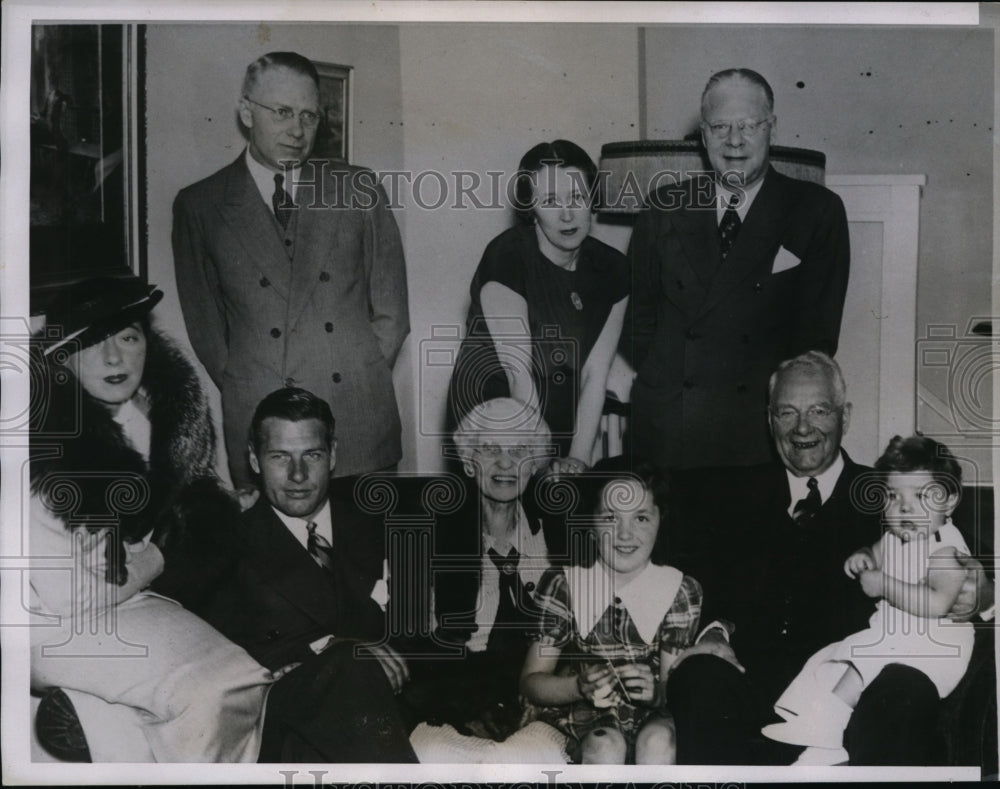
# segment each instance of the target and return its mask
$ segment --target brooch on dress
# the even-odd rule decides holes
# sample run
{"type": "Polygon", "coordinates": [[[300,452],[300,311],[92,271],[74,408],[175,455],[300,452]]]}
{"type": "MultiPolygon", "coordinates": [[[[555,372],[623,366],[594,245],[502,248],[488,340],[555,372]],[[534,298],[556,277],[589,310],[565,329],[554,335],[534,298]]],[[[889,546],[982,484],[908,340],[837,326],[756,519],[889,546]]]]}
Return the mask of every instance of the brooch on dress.
{"type": "Polygon", "coordinates": [[[578,310],[583,310],[583,305],[582,300],[576,291],[572,291],[570,294],[570,299],[574,306],[578,310]]]}

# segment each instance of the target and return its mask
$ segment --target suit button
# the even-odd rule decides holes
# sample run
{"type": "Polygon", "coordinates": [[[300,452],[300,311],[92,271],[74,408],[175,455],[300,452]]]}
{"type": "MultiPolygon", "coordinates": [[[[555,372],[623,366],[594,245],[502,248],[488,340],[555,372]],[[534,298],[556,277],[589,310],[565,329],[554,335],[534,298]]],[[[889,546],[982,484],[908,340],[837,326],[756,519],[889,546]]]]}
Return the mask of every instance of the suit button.
{"type": "Polygon", "coordinates": [[[694,340],[698,339],[699,335],[693,330],[688,329],[685,333],[685,338],[689,340],[694,340]]]}
{"type": "Polygon", "coordinates": [[[747,334],[742,334],[741,337],[741,341],[745,344],[749,344],[750,340],[749,335],[747,334]]]}
{"type": "Polygon", "coordinates": [[[326,332],[328,333],[332,333],[334,328],[332,322],[326,322],[324,326],[326,332]]]}
{"type": "Polygon", "coordinates": [[[754,291],[755,293],[759,293],[762,291],[763,287],[761,283],[757,282],[754,286],[754,291]]]}
{"type": "Polygon", "coordinates": [[[274,338],[276,339],[280,337],[281,333],[280,329],[276,328],[272,328],[270,331],[270,335],[274,338]]]}
{"type": "Polygon", "coordinates": [[[340,383],[342,379],[342,375],[338,372],[334,372],[332,375],[332,379],[334,383],[340,383]]]}
{"type": "Polygon", "coordinates": [[[685,379],[681,385],[686,389],[691,389],[695,387],[695,382],[691,379],[685,379]]]}
{"type": "Polygon", "coordinates": [[[289,377],[284,380],[284,385],[286,388],[290,388],[294,387],[296,382],[293,378],[289,377]]]}
{"type": "Polygon", "coordinates": [[[290,247],[292,245],[292,241],[289,239],[285,239],[284,243],[286,247],[290,247]]]}
{"type": "Polygon", "coordinates": [[[747,387],[746,385],[741,383],[742,384],[738,384],[736,389],[737,393],[742,394],[746,392],[747,391],[747,387]]]}
{"type": "Polygon", "coordinates": [[[280,631],[276,629],[272,629],[266,633],[265,638],[270,641],[276,640],[280,635],[280,631]]]}
{"type": "Polygon", "coordinates": [[[679,280],[676,280],[676,286],[678,290],[682,290],[684,289],[684,285],[683,281],[679,280]]]}
{"type": "Polygon", "coordinates": [[[328,272],[324,271],[320,273],[319,278],[321,282],[327,282],[330,280],[330,276],[328,272]]]}
{"type": "Polygon", "coordinates": [[[259,281],[260,286],[263,287],[267,287],[271,284],[270,283],[269,279],[266,277],[262,277],[259,281]]]}

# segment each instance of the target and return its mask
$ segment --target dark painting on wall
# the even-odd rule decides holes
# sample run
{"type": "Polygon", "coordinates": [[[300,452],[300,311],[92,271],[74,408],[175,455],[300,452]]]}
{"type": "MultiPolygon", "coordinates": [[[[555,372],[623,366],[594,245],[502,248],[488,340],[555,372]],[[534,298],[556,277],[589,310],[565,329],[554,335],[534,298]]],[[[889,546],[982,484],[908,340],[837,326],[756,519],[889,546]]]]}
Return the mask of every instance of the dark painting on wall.
{"type": "Polygon", "coordinates": [[[318,62],[314,62],[320,77],[320,124],[318,129],[315,150],[315,156],[348,163],[350,157],[350,107],[352,67],[318,62]]]}
{"type": "Polygon", "coordinates": [[[42,312],[49,297],[62,285],[90,276],[135,274],[144,276],[142,241],[144,218],[140,140],[142,133],[142,27],[132,25],[46,24],[33,26],[30,89],[31,136],[30,189],[30,260],[32,313],[42,312]]]}

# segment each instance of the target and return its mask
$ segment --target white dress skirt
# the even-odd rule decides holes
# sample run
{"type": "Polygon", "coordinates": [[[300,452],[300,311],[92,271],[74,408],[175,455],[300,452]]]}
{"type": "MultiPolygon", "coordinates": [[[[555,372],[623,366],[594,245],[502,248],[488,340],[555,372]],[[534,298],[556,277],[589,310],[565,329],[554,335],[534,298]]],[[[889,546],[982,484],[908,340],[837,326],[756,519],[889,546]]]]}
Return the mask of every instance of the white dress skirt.
{"type": "MultiPolygon", "coordinates": [[[[31,680],[34,691],[62,688],[73,702],[84,728],[93,761],[220,762],[255,762],[259,751],[266,694],[272,680],[271,674],[238,646],[176,602],[151,592],[141,591],[116,604],[119,588],[104,582],[103,551],[74,552],[72,532],[35,497],[30,501],[30,544],[32,559],[29,606],[36,615],[31,637],[31,680]]],[[[140,544],[133,550],[156,550],[140,544]]]]}
{"type": "MultiPolygon", "coordinates": [[[[811,657],[775,705],[776,709],[791,711],[797,714],[811,705],[819,694],[830,692],[843,674],[847,663],[852,665],[862,677],[865,689],[890,663],[906,665],[921,671],[933,682],[942,699],[952,692],[966,671],[972,654],[975,632],[971,623],[957,623],[943,617],[920,617],[895,607],[883,599],[870,619],[868,627],[821,649],[811,657]]],[[[959,530],[949,520],[933,537],[904,542],[887,531],[881,539],[884,572],[896,579],[915,584],[926,578],[932,554],[946,547],[953,547],[958,553],[969,554],[969,550],[959,530]]]]}

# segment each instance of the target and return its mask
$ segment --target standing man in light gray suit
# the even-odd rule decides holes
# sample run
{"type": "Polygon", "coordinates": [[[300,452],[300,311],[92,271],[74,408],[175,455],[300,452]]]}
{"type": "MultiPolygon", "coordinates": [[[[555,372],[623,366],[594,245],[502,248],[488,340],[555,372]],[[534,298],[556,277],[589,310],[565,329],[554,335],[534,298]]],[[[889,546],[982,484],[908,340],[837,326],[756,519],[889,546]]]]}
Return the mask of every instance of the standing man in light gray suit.
{"type": "Polygon", "coordinates": [[[248,133],[249,146],[232,164],[179,192],[174,205],[173,248],[180,300],[192,346],[222,394],[224,430],[233,484],[244,488],[252,479],[246,455],[248,429],[255,405],[268,393],[281,386],[306,388],[326,399],[337,416],[341,440],[336,476],[351,476],[392,466],[401,459],[400,422],[392,381],[392,366],[409,329],[405,265],[398,229],[384,192],[371,170],[311,158],[320,117],[318,73],[310,60],[294,52],[274,52],[260,57],[247,68],[238,105],[239,118],[248,133]]]}

